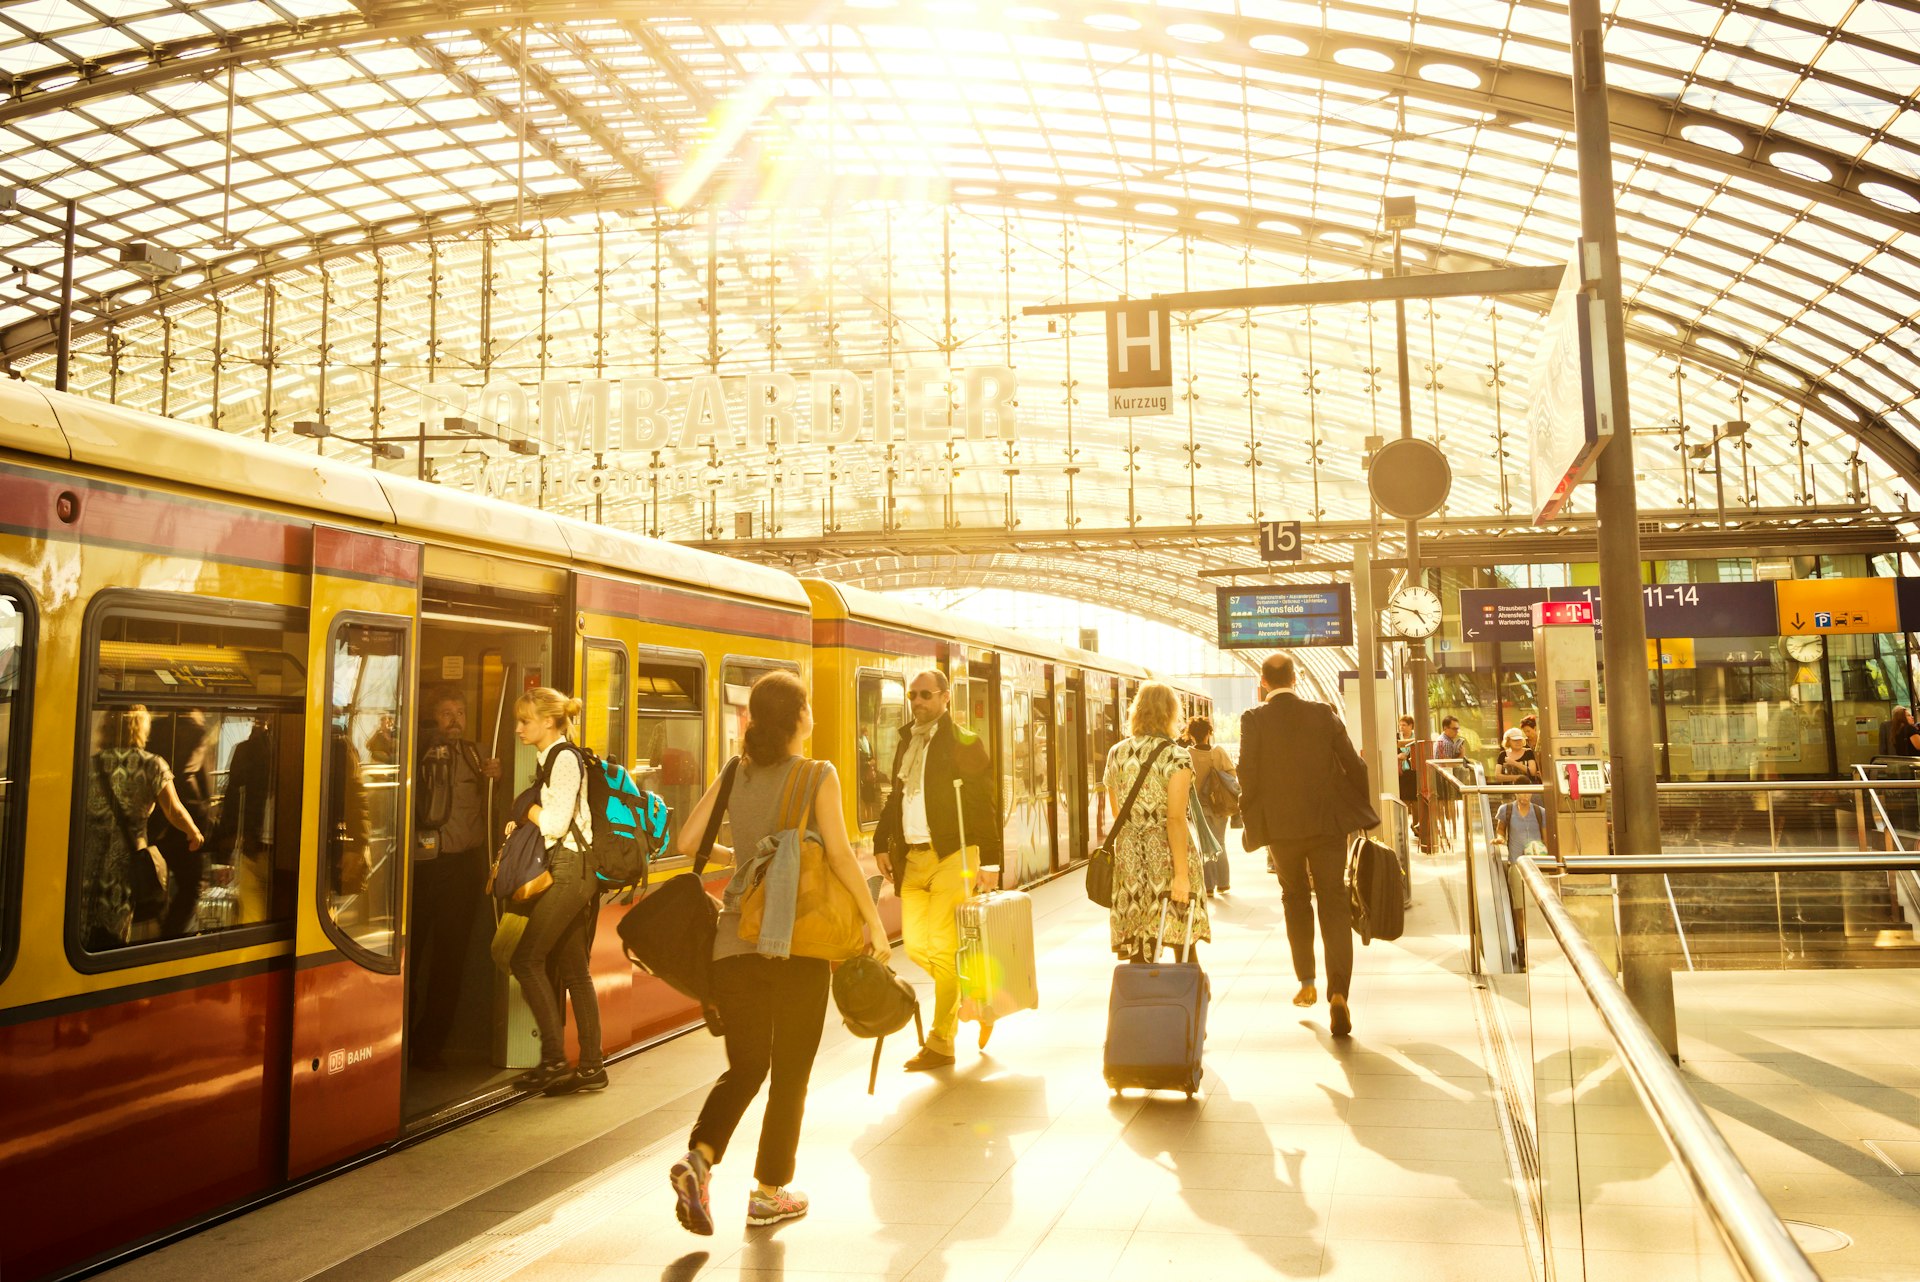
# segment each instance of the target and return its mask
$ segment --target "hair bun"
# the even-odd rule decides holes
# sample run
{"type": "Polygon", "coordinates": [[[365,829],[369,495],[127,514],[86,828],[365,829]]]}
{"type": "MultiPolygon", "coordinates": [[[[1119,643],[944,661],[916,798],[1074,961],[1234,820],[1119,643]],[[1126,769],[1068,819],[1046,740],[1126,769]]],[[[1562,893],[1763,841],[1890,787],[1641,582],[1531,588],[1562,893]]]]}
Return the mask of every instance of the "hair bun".
{"type": "Polygon", "coordinates": [[[564,705],[569,718],[576,718],[580,716],[584,708],[583,702],[579,698],[568,697],[564,705]]]}

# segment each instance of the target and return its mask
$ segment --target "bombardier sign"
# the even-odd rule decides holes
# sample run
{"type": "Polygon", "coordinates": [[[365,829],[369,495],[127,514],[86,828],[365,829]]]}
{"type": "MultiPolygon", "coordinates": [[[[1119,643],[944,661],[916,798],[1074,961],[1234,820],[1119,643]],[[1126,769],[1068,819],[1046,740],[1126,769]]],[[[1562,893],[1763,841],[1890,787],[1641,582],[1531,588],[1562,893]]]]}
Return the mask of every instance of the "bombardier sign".
{"type": "Polygon", "coordinates": [[[1128,417],[1172,414],[1171,334],[1170,313],[1167,306],[1149,301],[1115,305],[1107,314],[1109,417],[1128,417]]]}

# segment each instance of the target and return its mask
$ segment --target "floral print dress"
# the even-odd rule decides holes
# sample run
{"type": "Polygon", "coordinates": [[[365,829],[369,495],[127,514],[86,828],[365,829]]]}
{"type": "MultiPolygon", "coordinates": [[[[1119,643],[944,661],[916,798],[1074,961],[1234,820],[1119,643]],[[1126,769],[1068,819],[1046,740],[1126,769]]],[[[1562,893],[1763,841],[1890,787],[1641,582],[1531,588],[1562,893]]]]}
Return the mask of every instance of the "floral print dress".
{"type": "MultiPolygon", "coordinates": [[[[1173,866],[1167,833],[1168,785],[1175,773],[1190,766],[1188,750],[1157,736],[1134,736],[1117,743],[1108,755],[1102,782],[1113,794],[1115,806],[1123,805],[1144,763],[1162,744],[1168,745],[1158,756],[1115,842],[1110,937],[1113,952],[1124,957],[1153,950],[1160,926],[1162,901],[1172,894],[1173,866]]],[[[1211,940],[1199,850],[1189,848],[1189,881],[1193,907],[1194,943],[1211,940]]],[[[1185,913],[1168,913],[1165,943],[1176,948],[1187,943],[1185,913]]]]}
{"type": "Polygon", "coordinates": [[[99,787],[104,773],[137,842],[144,836],[148,818],[173,776],[163,758],[139,748],[103,749],[90,761],[87,793],[84,862],[86,872],[84,945],[90,952],[117,947],[129,942],[134,916],[131,855],[121,823],[99,787]]]}

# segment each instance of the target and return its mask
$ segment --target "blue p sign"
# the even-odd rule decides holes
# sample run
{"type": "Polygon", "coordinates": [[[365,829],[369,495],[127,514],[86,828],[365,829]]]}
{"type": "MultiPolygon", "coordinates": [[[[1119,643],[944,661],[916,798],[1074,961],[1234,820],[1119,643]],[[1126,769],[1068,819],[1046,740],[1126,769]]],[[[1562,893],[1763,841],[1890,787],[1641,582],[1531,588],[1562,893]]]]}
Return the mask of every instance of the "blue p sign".
{"type": "Polygon", "coordinates": [[[1814,616],[1814,623],[1816,627],[1823,628],[1831,627],[1833,623],[1833,614],[1825,612],[1816,612],[1814,616]]]}

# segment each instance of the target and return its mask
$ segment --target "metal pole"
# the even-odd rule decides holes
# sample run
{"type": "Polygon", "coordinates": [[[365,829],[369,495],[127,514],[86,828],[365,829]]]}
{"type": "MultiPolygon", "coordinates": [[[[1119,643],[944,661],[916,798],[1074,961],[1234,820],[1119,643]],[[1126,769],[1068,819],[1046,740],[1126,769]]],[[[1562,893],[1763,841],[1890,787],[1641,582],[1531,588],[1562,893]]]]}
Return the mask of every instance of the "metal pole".
{"type": "Polygon", "coordinates": [[[1384,769],[1382,759],[1383,747],[1379,740],[1377,725],[1378,690],[1375,674],[1379,666],[1378,613],[1374,602],[1371,546],[1362,542],[1354,553],[1352,581],[1354,598],[1359,679],[1360,734],[1361,754],[1368,768],[1370,799],[1378,810],[1383,790],[1384,769]]]}
{"type": "MultiPolygon", "coordinates": [[[[1426,838],[1422,846],[1431,850],[1436,827],[1430,814],[1431,777],[1425,766],[1432,740],[1429,682],[1429,658],[1426,639],[1413,639],[1408,642],[1407,666],[1412,702],[1410,712],[1414,719],[1413,766],[1418,773],[1420,828],[1426,838]]],[[[1413,437],[1409,344],[1405,300],[1396,299],[1395,312],[1400,430],[1401,440],[1413,437]]],[[[1405,585],[1423,586],[1418,521],[1409,518],[1405,523],[1405,585]]],[[[1404,274],[1401,228],[1393,229],[1393,274],[1397,279],[1404,274]]]]}
{"type": "MultiPolygon", "coordinates": [[[[1638,515],[1622,305],[1622,274],[1615,218],[1612,157],[1600,0],[1570,0],[1569,9],[1583,254],[1597,253],[1597,261],[1582,264],[1602,304],[1606,363],[1613,416],[1611,443],[1598,454],[1595,490],[1600,593],[1605,619],[1602,639],[1610,756],[1614,853],[1629,857],[1660,854],[1654,719],[1647,681],[1638,515]]],[[[1658,878],[1621,878],[1617,910],[1625,991],[1672,1059],[1679,1055],[1671,969],[1675,949],[1658,878]]]]}
{"type": "Polygon", "coordinates": [[[63,237],[63,258],[56,349],[55,391],[68,391],[71,352],[72,298],[77,220],[77,200],[69,199],[66,203],[66,213],[63,237]]]}

